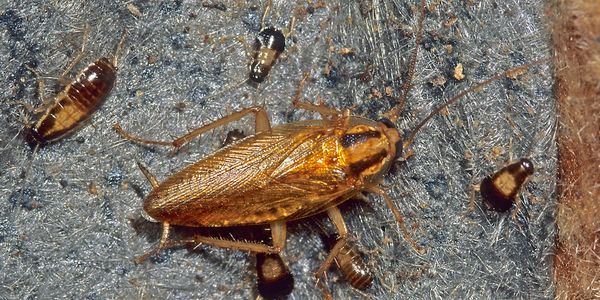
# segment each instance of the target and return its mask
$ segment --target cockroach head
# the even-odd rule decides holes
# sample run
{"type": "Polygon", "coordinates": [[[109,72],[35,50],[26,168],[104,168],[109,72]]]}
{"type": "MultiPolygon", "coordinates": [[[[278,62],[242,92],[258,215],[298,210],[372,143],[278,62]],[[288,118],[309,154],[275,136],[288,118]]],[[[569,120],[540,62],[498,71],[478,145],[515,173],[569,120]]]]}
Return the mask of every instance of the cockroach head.
{"type": "Polygon", "coordinates": [[[390,135],[394,136],[395,142],[395,154],[394,159],[395,161],[399,160],[402,154],[403,144],[403,142],[401,138],[398,130],[396,126],[390,119],[386,118],[382,118],[377,121],[382,124],[387,128],[386,133],[387,131],[390,135]]]}

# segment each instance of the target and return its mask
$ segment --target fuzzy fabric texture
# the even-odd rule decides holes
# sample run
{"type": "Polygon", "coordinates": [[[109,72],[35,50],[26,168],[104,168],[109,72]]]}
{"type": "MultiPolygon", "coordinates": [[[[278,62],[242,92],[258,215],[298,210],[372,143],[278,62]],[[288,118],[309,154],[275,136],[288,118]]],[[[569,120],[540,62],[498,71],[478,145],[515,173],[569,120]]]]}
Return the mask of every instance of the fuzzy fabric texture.
{"type": "MultiPolygon", "coordinates": [[[[297,20],[284,52],[259,88],[246,84],[252,42],[259,32],[264,3],[256,1],[5,1],[0,7],[0,111],[0,165],[0,299],[69,298],[249,299],[257,295],[252,254],[202,245],[194,250],[179,248],[165,251],[143,264],[135,266],[133,259],[157,243],[157,228],[148,223],[139,227],[143,198],[152,188],[135,164],[139,161],[161,180],[218,148],[229,131],[236,128],[252,134],[252,116],[206,134],[175,153],[164,147],[143,147],[122,140],[111,127],[118,121],[126,131],[149,138],[166,140],[246,106],[265,105],[273,125],[320,117],[291,107],[291,99],[304,72],[311,72],[301,97],[317,104],[320,100],[336,108],[351,108],[354,114],[377,120],[400,98],[418,21],[419,2],[377,1],[275,2],[265,23],[286,29],[293,14],[297,20]],[[128,33],[114,90],[102,108],[92,118],[91,124],[62,141],[43,147],[36,154],[22,141],[23,125],[32,107],[38,105],[36,76],[25,67],[33,67],[44,75],[47,95],[55,95],[62,81],[57,79],[82,46],[82,30],[87,23],[91,29],[84,57],[69,76],[100,57],[112,54],[124,28],[128,33]]],[[[392,214],[379,196],[367,194],[368,202],[351,201],[341,207],[353,241],[360,247],[375,279],[371,288],[362,293],[350,287],[334,267],[325,281],[335,299],[370,297],[380,299],[437,298],[483,299],[488,298],[552,298],[551,257],[555,236],[556,116],[551,64],[540,64],[513,78],[504,77],[465,97],[433,119],[419,132],[412,146],[415,155],[398,164],[382,185],[398,206],[413,237],[427,252],[419,256],[402,237],[392,214]],[[518,157],[530,157],[537,171],[519,197],[522,205],[515,215],[487,211],[472,185],[518,157]]],[[[544,1],[484,1],[429,2],[412,87],[397,124],[407,135],[431,111],[457,93],[500,72],[550,56],[549,35],[544,24],[544,1]]],[[[289,224],[288,243],[283,254],[295,278],[292,300],[323,297],[312,274],[327,255],[313,223],[329,224],[323,217],[289,224]]]]}

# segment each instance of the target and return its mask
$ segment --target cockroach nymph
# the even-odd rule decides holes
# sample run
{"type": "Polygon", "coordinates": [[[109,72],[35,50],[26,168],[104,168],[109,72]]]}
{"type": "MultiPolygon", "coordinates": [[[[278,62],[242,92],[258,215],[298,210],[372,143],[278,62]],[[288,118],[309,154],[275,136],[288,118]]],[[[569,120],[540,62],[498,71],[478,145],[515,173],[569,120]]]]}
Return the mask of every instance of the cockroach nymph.
{"type": "MultiPolygon", "coordinates": [[[[371,271],[365,263],[356,246],[349,241],[340,249],[340,250],[334,259],[335,263],[344,277],[348,282],[351,285],[355,288],[361,290],[365,290],[371,286],[373,280],[373,276],[371,271]]],[[[321,237],[325,247],[329,252],[333,247],[337,239],[337,235],[328,235],[322,234],[321,237]]]]}
{"type": "Polygon", "coordinates": [[[512,208],[515,202],[515,198],[518,194],[520,189],[527,180],[534,172],[534,165],[528,158],[522,158],[515,162],[510,164],[502,168],[493,174],[484,178],[481,183],[479,188],[483,201],[487,207],[495,211],[501,212],[505,212],[512,208]]]}
{"type": "MultiPolygon", "coordinates": [[[[72,134],[84,124],[100,107],[106,100],[114,86],[116,77],[118,54],[123,44],[125,36],[124,32],[112,58],[101,57],[89,65],[79,73],[73,81],[69,84],[50,101],[45,109],[37,116],[35,122],[25,127],[25,140],[33,147],[54,142],[72,134]]],[[[43,83],[40,83],[39,97],[44,101],[43,90],[43,83]]],[[[86,26],[83,45],[87,39],[88,31],[86,26]]],[[[77,57],[74,62],[79,61],[77,57]]]]}
{"type": "Polygon", "coordinates": [[[285,40],[291,33],[294,23],[295,18],[292,17],[290,23],[290,27],[285,34],[280,30],[273,27],[265,27],[265,19],[269,12],[273,1],[268,1],[261,20],[261,29],[258,35],[255,39],[253,47],[253,58],[250,67],[249,79],[255,83],[262,83],[265,79],[278,58],[285,49],[285,40]]]}
{"type": "Polygon", "coordinates": [[[271,26],[260,31],[257,38],[255,39],[253,60],[250,66],[250,70],[249,79],[256,83],[262,83],[277,59],[285,49],[285,36],[281,31],[271,26]]]}
{"type": "Polygon", "coordinates": [[[256,253],[256,261],[257,287],[260,295],[268,299],[274,299],[283,297],[290,294],[294,287],[294,279],[287,265],[279,254],[256,253]]]}

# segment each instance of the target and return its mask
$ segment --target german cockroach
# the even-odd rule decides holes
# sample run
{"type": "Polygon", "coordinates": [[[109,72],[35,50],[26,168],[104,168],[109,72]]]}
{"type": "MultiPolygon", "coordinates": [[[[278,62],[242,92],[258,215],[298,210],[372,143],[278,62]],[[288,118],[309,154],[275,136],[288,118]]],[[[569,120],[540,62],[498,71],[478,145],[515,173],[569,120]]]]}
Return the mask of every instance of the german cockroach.
{"type": "Polygon", "coordinates": [[[285,49],[285,38],[291,34],[295,18],[291,18],[289,31],[285,34],[280,30],[273,27],[265,27],[265,19],[269,12],[273,1],[269,0],[265,8],[261,21],[261,29],[255,40],[253,47],[253,59],[250,65],[249,79],[256,83],[262,83],[269,73],[270,70],[278,58],[285,49]]]}
{"type": "MultiPolygon", "coordinates": [[[[357,250],[356,246],[347,241],[345,245],[340,250],[334,259],[335,263],[346,280],[355,288],[362,290],[366,290],[371,284],[373,280],[373,276],[370,270],[366,265],[361,255],[357,250]]],[[[321,237],[327,250],[330,251],[335,244],[337,239],[336,235],[323,235],[321,237]]]]}
{"type": "Polygon", "coordinates": [[[483,201],[488,208],[500,212],[505,212],[512,208],[515,202],[515,198],[523,185],[534,172],[534,165],[528,158],[521,158],[519,161],[509,164],[493,174],[484,178],[481,183],[479,188],[483,201]]]}
{"type": "MultiPolygon", "coordinates": [[[[393,214],[406,241],[420,254],[424,250],[411,238],[400,213],[390,196],[380,187],[383,177],[391,166],[411,144],[418,130],[443,109],[456,102],[466,94],[475,91],[515,70],[512,69],[482,82],[460,93],[435,110],[418,125],[404,142],[395,124],[402,106],[403,99],[379,121],[351,115],[350,109],[340,110],[299,100],[298,96],[308,74],[300,83],[293,105],[298,108],[318,113],[323,117],[319,120],[308,120],[271,127],[266,110],[260,106],[249,107],[192,130],[188,133],[171,141],[156,141],[133,136],[124,131],[118,123],[114,125],[115,130],[125,139],[136,143],[180,147],[201,134],[251,114],[255,115],[255,133],[219,150],[173,174],[161,183],[149,172],[144,172],[154,188],[144,200],[143,209],[148,216],[164,225],[158,246],[135,259],[139,264],[168,245],[170,225],[194,227],[221,227],[259,225],[270,225],[272,244],[198,236],[194,237],[194,242],[221,247],[263,253],[279,253],[285,248],[288,222],[305,218],[325,212],[333,224],[339,237],[315,274],[320,278],[346,244],[348,232],[338,205],[364,192],[371,192],[381,196],[393,214]]],[[[416,41],[420,43],[426,2],[422,1],[416,41]]],[[[418,47],[414,47],[408,72],[410,79],[414,71],[418,47]]],[[[408,94],[411,84],[409,79],[404,85],[404,98],[408,94]]],[[[548,61],[540,60],[518,69],[548,61]]]]}
{"type": "MultiPolygon", "coordinates": [[[[78,74],[75,79],[53,98],[47,101],[44,95],[44,85],[36,71],[30,68],[38,76],[39,84],[39,96],[42,101],[47,103],[41,108],[35,110],[41,110],[34,123],[25,127],[25,139],[31,146],[44,145],[56,141],[73,133],[85,123],[91,116],[106,100],[115,83],[116,77],[118,54],[122,47],[125,39],[125,32],[124,32],[114,53],[112,59],[101,57],[89,65],[78,74]]],[[[65,77],[70,70],[81,58],[89,32],[86,26],[83,45],[80,53],[61,76],[65,77]]]]}

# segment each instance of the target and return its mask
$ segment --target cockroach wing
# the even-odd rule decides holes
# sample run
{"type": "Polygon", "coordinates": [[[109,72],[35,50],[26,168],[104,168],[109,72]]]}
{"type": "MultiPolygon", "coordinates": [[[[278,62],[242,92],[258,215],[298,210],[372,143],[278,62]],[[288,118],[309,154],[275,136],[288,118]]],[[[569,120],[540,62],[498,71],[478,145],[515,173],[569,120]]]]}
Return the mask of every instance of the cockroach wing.
{"type": "Polygon", "coordinates": [[[339,152],[340,147],[333,128],[322,121],[306,121],[274,127],[270,132],[261,133],[246,138],[237,143],[224,148],[176,173],[151,192],[144,202],[144,208],[148,214],[158,220],[177,225],[202,227],[264,224],[279,220],[293,220],[316,214],[349,198],[354,192],[353,179],[349,178],[344,159],[339,152]]]}

